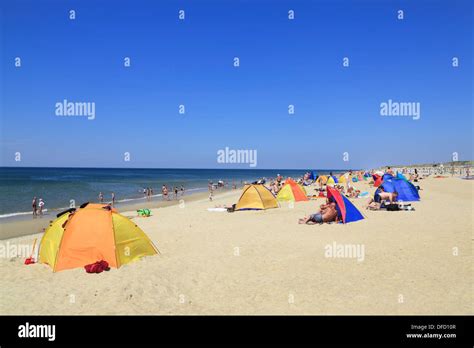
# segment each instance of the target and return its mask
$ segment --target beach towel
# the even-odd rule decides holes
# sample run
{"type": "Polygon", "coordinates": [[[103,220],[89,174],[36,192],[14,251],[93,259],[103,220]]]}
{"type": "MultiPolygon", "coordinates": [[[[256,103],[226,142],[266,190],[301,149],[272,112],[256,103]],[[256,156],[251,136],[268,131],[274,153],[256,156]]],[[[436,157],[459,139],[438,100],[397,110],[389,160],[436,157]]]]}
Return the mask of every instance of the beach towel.
{"type": "Polygon", "coordinates": [[[101,260],[103,261],[98,261],[92,264],[91,264],[84,266],[85,269],[87,273],[100,273],[104,271],[108,271],[110,270],[109,265],[107,261],[101,260]]]}
{"type": "Polygon", "coordinates": [[[208,211],[215,212],[227,212],[227,208],[207,208],[208,211]]]}

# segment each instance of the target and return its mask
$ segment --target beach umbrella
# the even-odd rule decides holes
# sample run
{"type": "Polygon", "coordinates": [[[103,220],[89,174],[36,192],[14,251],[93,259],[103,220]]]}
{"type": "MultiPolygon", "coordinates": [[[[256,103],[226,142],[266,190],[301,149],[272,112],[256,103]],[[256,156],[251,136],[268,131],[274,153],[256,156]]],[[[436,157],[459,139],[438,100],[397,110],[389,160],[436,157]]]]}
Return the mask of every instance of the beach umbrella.
{"type": "Polygon", "coordinates": [[[364,219],[363,215],[360,212],[344,195],[341,195],[339,191],[333,188],[328,186],[327,189],[327,197],[330,199],[334,199],[338,213],[344,223],[352,222],[364,219]]]}
{"type": "Polygon", "coordinates": [[[101,261],[105,261],[112,267],[118,268],[123,265],[137,260],[143,256],[154,255],[158,252],[152,242],[147,236],[136,224],[126,217],[118,213],[116,209],[104,204],[84,204],[78,210],[70,209],[57,215],[57,219],[52,222],[46,230],[42,238],[39,251],[39,261],[49,265],[54,272],[86,266],[101,261]]]}

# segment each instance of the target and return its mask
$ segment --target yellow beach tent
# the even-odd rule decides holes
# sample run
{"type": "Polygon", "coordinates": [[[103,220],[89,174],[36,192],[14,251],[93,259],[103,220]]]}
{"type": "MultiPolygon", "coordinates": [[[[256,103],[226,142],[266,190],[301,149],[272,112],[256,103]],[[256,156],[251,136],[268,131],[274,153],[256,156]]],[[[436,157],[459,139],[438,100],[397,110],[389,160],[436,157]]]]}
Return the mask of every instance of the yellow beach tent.
{"type": "Polygon", "coordinates": [[[241,196],[235,208],[236,211],[241,210],[263,210],[271,208],[278,208],[278,203],[276,199],[272,193],[263,185],[245,185],[241,196]]]}
{"type": "Polygon", "coordinates": [[[335,183],[335,182],[332,176],[330,176],[327,181],[326,184],[329,185],[334,185],[335,183]]]}
{"type": "Polygon", "coordinates": [[[321,184],[326,184],[328,179],[328,177],[324,175],[322,175],[318,177],[317,182],[319,182],[321,184]]]}
{"type": "Polygon", "coordinates": [[[58,215],[57,219],[52,222],[46,230],[42,238],[39,251],[39,262],[47,264],[52,268],[54,272],[80,267],[104,260],[112,267],[118,268],[122,265],[136,260],[143,256],[157,254],[157,250],[151,241],[137,225],[126,217],[119,214],[115,208],[101,204],[88,204],[77,210],[71,209],[58,215]]]}
{"type": "Polygon", "coordinates": [[[341,183],[346,183],[347,180],[345,174],[343,174],[339,177],[338,182],[341,183]]]}

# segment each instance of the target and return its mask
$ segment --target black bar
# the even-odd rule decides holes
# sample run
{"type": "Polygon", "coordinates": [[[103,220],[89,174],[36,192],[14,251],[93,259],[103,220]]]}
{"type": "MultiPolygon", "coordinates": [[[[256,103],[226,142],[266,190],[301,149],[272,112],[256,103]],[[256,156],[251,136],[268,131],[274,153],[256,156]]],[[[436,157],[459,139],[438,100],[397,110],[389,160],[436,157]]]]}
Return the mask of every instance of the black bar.
{"type": "Polygon", "coordinates": [[[294,345],[299,344],[352,345],[377,344],[423,346],[473,346],[473,316],[467,316],[2,316],[0,320],[1,335],[0,340],[1,348],[17,346],[70,344],[87,345],[128,344],[132,347],[149,343],[194,345],[201,344],[257,344],[261,345],[274,344],[294,345]],[[49,341],[47,337],[37,338],[30,338],[19,337],[19,327],[27,323],[36,325],[55,325],[55,341],[49,341]],[[423,338],[409,338],[406,334],[422,334],[423,338]],[[455,337],[433,338],[433,334],[450,335],[455,337]]]}

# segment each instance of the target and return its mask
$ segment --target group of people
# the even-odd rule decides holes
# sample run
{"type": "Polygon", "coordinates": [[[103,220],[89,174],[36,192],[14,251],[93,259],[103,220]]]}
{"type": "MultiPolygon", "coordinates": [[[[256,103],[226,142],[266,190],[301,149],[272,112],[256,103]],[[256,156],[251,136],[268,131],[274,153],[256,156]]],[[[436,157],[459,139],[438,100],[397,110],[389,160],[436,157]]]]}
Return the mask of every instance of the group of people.
{"type": "MultiPolygon", "coordinates": [[[[115,194],[113,191],[111,194],[111,199],[110,203],[112,207],[113,206],[115,205],[115,199],[116,201],[115,194]]],[[[99,192],[98,198],[100,203],[104,203],[104,194],[101,192],[99,192]]]]}
{"type": "Polygon", "coordinates": [[[172,189],[172,191],[170,195],[170,193],[167,186],[164,184],[163,184],[161,189],[163,200],[167,200],[169,201],[171,199],[171,194],[175,194],[174,195],[174,199],[177,200],[179,196],[179,195],[184,196],[185,190],[184,186],[182,184],[179,189],[178,186],[174,186],[172,189]]]}
{"type": "Polygon", "coordinates": [[[145,199],[149,201],[150,201],[153,195],[153,188],[149,187],[143,188],[143,192],[142,190],[145,199]]]}
{"type": "Polygon", "coordinates": [[[32,201],[32,205],[33,217],[40,216],[44,215],[43,214],[45,203],[42,198],[37,199],[37,197],[35,196],[32,201]]]}

